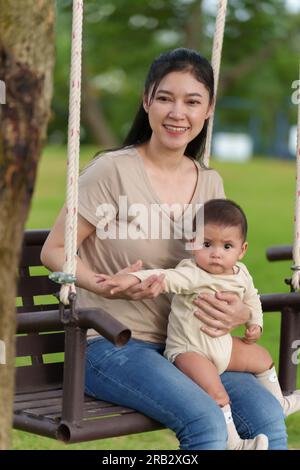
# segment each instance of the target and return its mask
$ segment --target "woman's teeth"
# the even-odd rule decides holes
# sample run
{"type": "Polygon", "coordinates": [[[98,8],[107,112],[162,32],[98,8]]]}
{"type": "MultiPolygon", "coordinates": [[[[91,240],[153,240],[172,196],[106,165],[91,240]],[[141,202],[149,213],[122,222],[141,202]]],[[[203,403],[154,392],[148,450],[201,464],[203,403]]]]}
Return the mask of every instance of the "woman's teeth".
{"type": "Polygon", "coordinates": [[[187,130],[189,128],[183,127],[176,127],[167,125],[163,126],[168,130],[172,131],[173,132],[183,132],[187,130]]]}

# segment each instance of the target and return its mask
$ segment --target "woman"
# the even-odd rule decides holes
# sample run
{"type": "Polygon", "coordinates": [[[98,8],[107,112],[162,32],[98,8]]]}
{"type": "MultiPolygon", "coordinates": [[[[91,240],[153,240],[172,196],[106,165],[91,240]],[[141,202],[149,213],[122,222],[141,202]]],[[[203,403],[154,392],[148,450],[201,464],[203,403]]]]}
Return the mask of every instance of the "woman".
{"type": "MultiPolygon", "coordinates": [[[[146,80],[143,101],[122,149],[111,151],[92,161],[80,176],[78,239],[79,256],[77,266],[78,306],[102,307],[131,329],[133,339],[123,348],[117,348],[103,338],[98,337],[88,341],[86,370],[86,392],[95,397],[137,409],[175,431],[182,450],[225,449],[227,437],[225,421],[219,408],[205,392],[163,357],[170,301],[167,295],[159,295],[163,289],[163,276],[152,276],[128,290],[120,297],[111,295],[101,284],[101,273],[113,274],[126,266],[128,271],[140,269],[142,259],[145,268],[171,268],[188,255],[186,248],[188,237],[180,224],[186,214],[195,214],[196,206],[210,199],[224,197],[223,185],[220,177],[215,171],[204,168],[196,159],[204,150],[208,120],[212,112],[214,83],[212,69],[209,63],[195,51],[187,49],[177,49],[159,56],[153,63],[146,80]]],[[[267,434],[271,449],[286,449],[286,436],[282,410],[277,400],[262,388],[251,374],[237,373],[223,373],[222,380],[231,400],[235,423],[242,438],[252,438],[259,433],[267,434]]],[[[251,313],[236,296],[228,293],[219,293],[216,298],[207,295],[195,301],[198,308],[196,315],[208,326],[203,330],[212,336],[219,336],[246,322],[251,313]]],[[[65,211],[63,208],[42,250],[42,262],[53,271],[61,270],[63,263],[64,225],[65,211]]]]}

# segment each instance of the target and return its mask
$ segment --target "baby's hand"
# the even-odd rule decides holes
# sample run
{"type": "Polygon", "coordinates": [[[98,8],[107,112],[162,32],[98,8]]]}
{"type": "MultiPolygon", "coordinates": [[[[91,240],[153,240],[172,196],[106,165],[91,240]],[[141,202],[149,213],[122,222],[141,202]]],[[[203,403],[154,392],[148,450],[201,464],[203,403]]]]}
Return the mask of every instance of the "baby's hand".
{"type": "Polygon", "coordinates": [[[136,276],[129,274],[117,274],[113,276],[109,276],[104,280],[99,280],[99,283],[101,283],[101,288],[105,288],[103,289],[109,288],[110,290],[110,294],[113,295],[118,294],[116,293],[122,292],[139,283],[140,283],[140,281],[136,276]]]}
{"type": "Polygon", "coordinates": [[[253,325],[248,326],[245,331],[245,336],[243,337],[243,341],[248,344],[251,344],[255,342],[260,338],[261,334],[262,331],[260,326],[255,324],[251,324],[253,325]]]}

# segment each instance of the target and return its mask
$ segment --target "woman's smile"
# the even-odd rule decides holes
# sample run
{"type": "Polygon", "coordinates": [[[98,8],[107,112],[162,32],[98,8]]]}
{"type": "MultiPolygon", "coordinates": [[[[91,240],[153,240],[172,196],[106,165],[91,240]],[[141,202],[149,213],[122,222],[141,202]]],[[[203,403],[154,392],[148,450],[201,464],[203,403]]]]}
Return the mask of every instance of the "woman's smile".
{"type": "Polygon", "coordinates": [[[176,135],[181,135],[187,131],[187,130],[191,128],[189,127],[176,126],[172,125],[164,124],[163,126],[168,132],[168,133],[176,135]]]}

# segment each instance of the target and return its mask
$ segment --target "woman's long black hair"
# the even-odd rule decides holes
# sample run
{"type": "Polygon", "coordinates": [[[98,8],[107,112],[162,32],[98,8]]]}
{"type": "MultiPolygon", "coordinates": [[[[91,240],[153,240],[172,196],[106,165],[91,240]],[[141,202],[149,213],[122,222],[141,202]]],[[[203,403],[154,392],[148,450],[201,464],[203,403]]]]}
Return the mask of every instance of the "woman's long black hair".
{"type": "MultiPolygon", "coordinates": [[[[175,71],[188,71],[192,73],[195,78],[205,86],[209,93],[209,101],[211,105],[214,97],[214,77],[212,68],[209,62],[195,50],[184,48],[179,48],[161,54],[152,64],[147,76],[144,89],[144,94],[149,97],[149,103],[153,100],[158,86],[162,79],[168,74],[175,71]],[[151,89],[151,97],[149,95],[151,89]]],[[[138,145],[148,141],[153,133],[149,123],[148,115],[144,109],[143,103],[141,103],[131,128],[127,136],[124,141],[124,146],[138,145]]],[[[196,159],[201,159],[204,153],[208,123],[207,118],[201,131],[187,146],[185,152],[186,156],[196,159]]]]}

